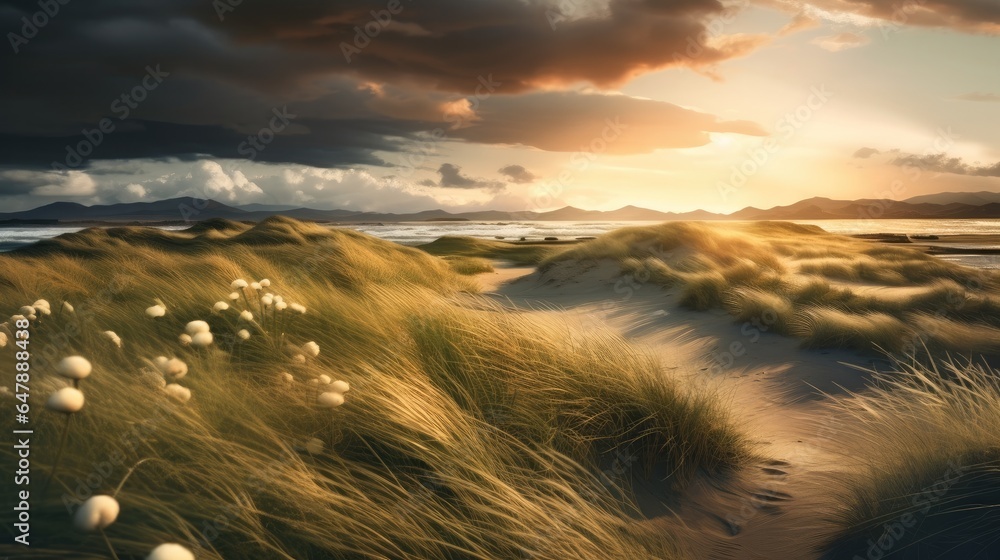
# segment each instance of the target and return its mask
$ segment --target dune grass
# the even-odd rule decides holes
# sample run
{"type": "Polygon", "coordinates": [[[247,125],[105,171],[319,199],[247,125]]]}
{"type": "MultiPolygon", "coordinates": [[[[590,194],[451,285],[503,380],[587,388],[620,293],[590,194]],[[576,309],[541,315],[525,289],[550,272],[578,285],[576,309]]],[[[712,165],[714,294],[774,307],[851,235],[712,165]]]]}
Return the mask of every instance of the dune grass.
{"type": "Polygon", "coordinates": [[[490,261],[486,259],[474,257],[456,256],[449,256],[444,258],[454,272],[463,275],[474,275],[484,273],[494,272],[494,268],[490,261]]]}
{"type": "MultiPolygon", "coordinates": [[[[74,558],[108,555],[108,545],[99,534],[72,531],[70,513],[91,494],[115,494],[122,507],[118,520],[104,531],[120,558],[141,557],[161,542],[180,542],[204,558],[524,558],[685,558],[685,528],[644,522],[628,486],[653,472],[670,474],[665,483],[678,492],[700,473],[722,473],[740,467],[754,455],[751,445],[729,416],[718,395],[607,331],[588,330],[558,319],[512,313],[465,294],[475,287],[443,260],[351,231],[327,229],[284,219],[270,219],[256,226],[219,221],[180,233],[137,228],[91,229],[0,256],[0,297],[6,314],[45,296],[53,310],[32,322],[32,546],[18,552],[23,558],[74,558]],[[66,381],[52,372],[56,361],[77,354],[93,362],[94,373],[80,383],[87,404],[68,420],[71,432],[56,480],[45,497],[35,493],[53,466],[56,444],[66,423],[63,415],[44,410],[44,399],[66,381]],[[329,410],[317,406],[325,376],[351,384],[343,405],[329,410]],[[192,320],[206,320],[215,340],[205,349],[181,343],[178,336],[192,320]],[[185,377],[164,380],[157,370],[157,356],[176,357],[189,367],[185,377]],[[612,481],[601,472],[610,455],[629,457],[634,466],[612,481]],[[263,304],[268,291],[306,309],[304,314],[263,304]],[[161,386],[171,380],[192,392],[187,403],[171,398],[161,386]],[[231,281],[269,278],[268,287],[232,288],[231,281]],[[162,318],[148,318],[143,310],[161,301],[167,312],[162,318]],[[110,329],[121,338],[121,346],[102,333],[110,329]],[[216,301],[228,302],[230,309],[212,311],[216,301]],[[315,357],[305,348],[314,340],[320,350],[315,357]]],[[[13,371],[13,346],[0,350],[0,369],[13,371]]],[[[13,464],[13,448],[0,450],[4,463],[13,464]]]]}
{"type": "Polygon", "coordinates": [[[1000,339],[1000,276],[995,272],[973,269],[942,261],[911,247],[876,245],[867,241],[829,234],[817,227],[778,222],[730,223],[673,222],[649,227],[623,228],[546,258],[539,267],[543,274],[582,261],[610,261],[618,265],[622,273],[648,279],[652,284],[679,290],[679,305],[698,310],[725,308],[741,322],[768,319],[778,332],[802,338],[807,347],[892,351],[914,356],[925,348],[932,351],[994,353],[1000,339]]]}
{"type": "Polygon", "coordinates": [[[524,265],[534,265],[563,251],[570,245],[545,242],[512,242],[496,240],[486,240],[469,237],[449,236],[444,236],[432,242],[417,246],[417,248],[433,255],[446,256],[477,257],[487,259],[505,260],[524,265]]]}
{"type": "Polygon", "coordinates": [[[913,364],[900,366],[898,371],[877,375],[877,387],[863,393],[834,399],[834,410],[852,419],[853,460],[860,464],[859,468],[834,477],[836,496],[833,517],[840,530],[830,541],[823,544],[826,558],[993,558],[1000,555],[1000,408],[1000,372],[968,361],[948,361],[939,368],[913,364]]]}

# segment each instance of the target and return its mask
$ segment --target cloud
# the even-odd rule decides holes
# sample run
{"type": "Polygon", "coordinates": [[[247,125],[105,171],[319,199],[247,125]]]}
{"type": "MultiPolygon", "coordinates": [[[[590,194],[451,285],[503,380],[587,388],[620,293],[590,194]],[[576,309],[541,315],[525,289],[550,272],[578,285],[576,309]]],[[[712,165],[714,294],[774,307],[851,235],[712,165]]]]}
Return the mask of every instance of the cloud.
{"type": "Polygon", "coordinates": [[[848,49],[859,47],[869,43],[871,40],[866,37],[852,33],[841,33],[839,34],[814,38],[810,43],[830,52],[837,52],[848,49]]]}
{"type": "Polygon", "coordinates": [[[250,199],[255,195],[264,193],[259,186],[248,180],[242,171],[236,170],[230,173],[225,171],[217,161],[203,161],[198,163],[190,176],[191,180],[200,185],[204,193],[204,197],[224,202],[237,202],[250,199]]]}
{"type": "Polygon", "coordinates": [[[738,41],[726,40],[727,35],[707,29],[708,22],[731,17],[740,7],[727,7],[717,0],[685,0],[679,3],[656,0],[606,0],[586,11],[582,1],[568,2],[553,0],[437,0],[430,2],[404,2],[395,16],[366,1],[348,0],[334,3],[320,0],[297,2],[294,11],[276,0],[243,4],[219,26],[214,14],[200,6],[190,11],[201,23],[223,31],[231,40],[249,48],[281,45],[293,64],[305,66],[315,73],[338,72],[384,82],[419,82],[442,90],[472,93],[480,86],[479,77],[490,74],[509,93],[586,81],[601,87],[615,86],[636,75],[667,67],[704,67],[746,54],[768,39],[763,36],[738,41]],[[372,9],[388,23],[380,25],[372,14],[372,9]],[[692,43],[697,47],[690,57],[692,43]]]}
{"type": "Polygon", "coordinates": [[[0,169],[0,206],[6,211],[31,208],[56,200],[70,200],[86,204],[103,204],[160,200],[177,197],[215,198],[229,204],[257,203],[306,206],[322,209],[339,208],[366,211],[407,212],[451,206],[446,197],[437,198],[409,182],[397,178],[379,177],[364,169],[326,169],[295,165],[278,166],[235,160],[198,160],[194,161],[138,159],[123,161],[99,161],[86,171],[57,172],[33,170],[0,169]]]}
{"type": "Polygon", "coordinates": [[[648,153],[658,149],[698,147],[710,142],[709,132],[729,132],[761,137],[768,134],[758,124],[746,121],[724,121],[713,115],[692,110],[668,103],[623,95],[587,94],[563,92],[546,92],[491,98],[488,106],[478,113],[481,120],[469,126],[449,132],[451,136],[478,143],[532,146],[545,151],[626,154],[648,153]]]}
{"type": "Polygon", "coordinates": [[[904,154],[893,159],[889,162],[896,166],[917,168],[923,170],[961,175],[988,177],[1000,177],[1000,162],[990,165],[982,165],[977,162],[972,164],[966,163],[961,157],[950,157],[945,153],[924,155],[904,154]]]}
{"type": "Polygon", "coordinates": [[[470,177],[461,173],[461,167],[450,163],[442,163],[438,170],[440,176],[440,180],[436,182],[429,180],[422,181],[421,184],[426,186],[446,188],[469,189],[479,189],[496,192],[506,189],[506,185],[502,182],[470,177]]]}
{"type": "Polygon", "coordinates": [[[524,167],[520,165],[507,165],[498,170],[498,172],[507,177],[512,182],[518,184],[522,184],[534,182],[537,178],[534,174],[529,171],[524,167]]]}
{"type": "Polygon", "coordinates": [[[47,171],[12,169],[0,171],[0,196],[7,195],[31,195],[39,197],[55,197],[59,196],[80,197],[86,197],[95,194],[97,185],[93,177],[83,172],[77,171],[70,171],[66,173],[47,171]]]}
{"type": "Polygon", "coordinates": [[[763,0],[754,0],[757,4],[778,7],[797,14],[805,12],[819,19],[835,22],[875,26],[886,32],[907,26],[936,27],[972,32],[991,33],[1000,33],[1000,3],[990,0],[763,0]]]}
{"type": "Polygon", "coordinates": [[[867,147],[863,147],[854,152],[852,157],[856,158],[867,159],[874,155],[881,153],[878,149],[867,147]]]}
{"type": "Polygon", "coordinates": [[[784,36],[792,34],[796,32],[815,27],[819,25],[818,21],[804,12],[799,13],[794,15],[791,21],[778,31],[778,36],[784,36]]]}
{"type": "Polygon", "coordinates": [[[131,183],[126,186],[124,191],[122,194],[123,199],[127,201],[141,201],[147,198],[148,192],[145,187],[137,183],[131,183]]]}
{"type": "Polygon", "coordinates": [[[1000,94],[990,93],[972,92],[956,96],[955,99],[967,101],[980,102],[989,102],[1000,103],[1000,94]]]}

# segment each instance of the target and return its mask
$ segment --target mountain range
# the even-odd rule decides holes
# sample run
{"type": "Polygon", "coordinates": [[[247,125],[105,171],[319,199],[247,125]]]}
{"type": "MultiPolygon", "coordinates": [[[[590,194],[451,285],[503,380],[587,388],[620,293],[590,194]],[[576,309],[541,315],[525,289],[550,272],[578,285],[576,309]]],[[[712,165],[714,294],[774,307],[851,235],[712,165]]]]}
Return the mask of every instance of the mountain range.
{"type": "Polygon", "coordinates": [[[186,222],[214,218],[223,218],[242,221],[259,221],[274,215],[282,215],[304,220],[343,223],[399,222],[450,220],[457,221],[658,221],[681,220],[812,220],[835,219],[939,219],[1000,218],[1000,193],[978,192],[974,193],[943,193],[919,196],[900,201],[883,199],[837,200],[821,197],[810,198],[793,204],[765,209],[750,207],[728,214],[713,213],[702,210],[681,213],[665,212],[632,206],[610,211],[585,210],[569,206],[548,212],[485,211],[453,213],[442,210],[431,210],[406,214],[367,212],[337,209],[323,210],[285,205],[252,204],[243,206],[232,206],[213,200],[204,200],[185,197],[156,201],[87,206],[69,202],[57,202],[26,211],[0,213],[0,223],[15,224],[19,223],[126,222],[186,222]]]}

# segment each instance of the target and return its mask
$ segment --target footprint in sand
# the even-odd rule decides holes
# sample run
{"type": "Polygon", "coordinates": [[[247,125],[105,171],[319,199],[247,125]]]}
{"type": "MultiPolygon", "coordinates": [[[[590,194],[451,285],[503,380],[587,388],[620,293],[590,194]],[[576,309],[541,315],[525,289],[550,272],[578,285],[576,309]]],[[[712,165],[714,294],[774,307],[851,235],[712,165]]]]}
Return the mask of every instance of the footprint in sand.
{"type": "Polygon", "coordinates": [[[756,492],[751,492],[751,496],[760,501],[770,503],[782,502],[792,499],[791,495],[783,492],[767,489],[763,489],[756,492]]]}
{"type": "Polygon", "coordinates": [[[778,460],[769,460],[764,462],[764,466],[760,467],[762,472],[770,476],[779,477],[783,477],[788,475],[787,469],[792,465],[786,461],[778,460]]]}
{"type": "Polygon", "coordinates": [[[773,487],[784,483],[792,464],[785,461],[777,460],[769,460],[758,466],[761,472],[768,476],[756,490],[750,491],[738,514],[724,516],[712,515],[733,538],[743,531],[744,527],[759,513],[777,514],[781,512],[783,503],[793,499],[792,495],[775,489],[773,487]]]}

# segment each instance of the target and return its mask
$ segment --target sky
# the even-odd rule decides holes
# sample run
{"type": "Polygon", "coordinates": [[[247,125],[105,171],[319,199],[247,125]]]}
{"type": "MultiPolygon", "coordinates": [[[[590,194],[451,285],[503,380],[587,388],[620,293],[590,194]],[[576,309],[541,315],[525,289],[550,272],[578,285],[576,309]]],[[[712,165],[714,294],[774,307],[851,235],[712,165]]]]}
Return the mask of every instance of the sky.
{"type": "Polygon", "coordinates": [[[8,41],[0,52],[0,211],[23,210],[58,201],[105,204],[194,196],[236,205],[255,203],[387,212],[555,209],[566,205],[606,211],[631,204],[666,211],[734,211],[747,206],[772,207],[811,197],[893,199],[947,191],[1000,191],[1000,2],[989,0],[358,0],[280,2],[264,0],[36,0],[0,3],[0,26],[8,41]]]}

